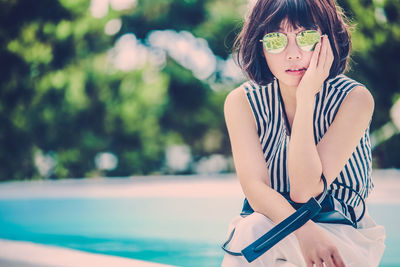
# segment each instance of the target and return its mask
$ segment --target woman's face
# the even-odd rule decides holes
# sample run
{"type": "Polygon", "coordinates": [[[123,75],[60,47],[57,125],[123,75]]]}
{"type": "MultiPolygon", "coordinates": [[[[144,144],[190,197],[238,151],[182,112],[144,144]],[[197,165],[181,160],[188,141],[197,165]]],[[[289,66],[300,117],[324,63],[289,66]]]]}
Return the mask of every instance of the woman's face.
{"type": "Polygon", "coordinates": [[[283,33],[287,35],[288,41],[286,48],[281,52],[276,54],[268,53],[263,46],[263,52],[267,63],[269,68],[272,73],[279,81],[281,85],[288,87],[297,87],[300,81],[308,67],[310,63],[311,57],[313,53],[312,51],[304,51],[297,45],[296,40],[296,34],[307,29],[300,27],[295,29],[285,21],[283,21],[280,28],[277,32],[283,33]]]}

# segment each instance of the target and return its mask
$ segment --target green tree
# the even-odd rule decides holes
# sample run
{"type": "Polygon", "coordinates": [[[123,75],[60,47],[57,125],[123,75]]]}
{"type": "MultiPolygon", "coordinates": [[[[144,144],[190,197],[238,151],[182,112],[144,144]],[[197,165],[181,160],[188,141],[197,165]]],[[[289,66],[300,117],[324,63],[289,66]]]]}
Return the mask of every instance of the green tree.
{"type": "MultiPolygon", "coordinates": [[[[90,0],[76,0],[42,1],[17,0],[0,2],[0,128],[0,180],[37,178],[42,176],[35,165],[35,159],[52,159],[55,164],[50,172],[50,178],[81,177],[100,175],[121,176],[136,174],[146,174],[163,171],[165,148],[172,144],[185,144],[190,146],[195,160],[216,153],[230,155],[230,145],[224,122],[222,109],[226,94],[236,86],[235,82],[224,79],[220,68],[223,61],[229,58],[233,39],[240,29],[247,4],[245,0],[226,1],[218,0],[139,0],[132,8],[118,11],[111,8],[102,18],[95,18],[90,14],[90,0]],[[215,72],[208,76],[200,77],[182,62],[167,51],[164,63],[155,63],[150,59],[156,49],[148,39],[153,32],[171,30],[178,35],[190,33],[195,37],[204,39],[214,54],[217,62],[215,72]],[[119,43],[126,38],[143,50],[143,55],[137,54],[127,62],[136,66],[124,69],[115,65],[119,43]],[[101,152],[111,152],[118,157],[118,168],[111,170],[99,170],[93,159],[101,152]],[[123,26],[111,35],[105,34],[105,27],[113,20],[123,26]]],[[[348,75],[365,84],[373,93],[376,104],[372,128],[373,133],[390,121],[389,111],[395,100],[399,98],[399,78],[397,72],[400,68],[395,56],[400,47],[400,3],[396,0],[337,0],[356,26],[353,36],[353,58],[348,75]]],[[[399,157],[399,152],[387,153],[389,146],[392,151],[400,151],[397,135],[376,147],[375,166],[388,167],[400,167],[400,162],[391,160],[399,157]]]]}
{"type": "MultiPolygon", "coordinates": [[[[400,62],[395,58],[400,48],[400,2],[396,0],[340,0],[339,3],[355,25],[355,29],[352,35],[353,47],[353,52],[351,68],[349,75],[355,78],[366,85],[373,95],[375,100],[375,110],[371,127],[372,132],[376,131],[390,121],[390,110],[394,103],[400,96],[400,77],[397,72],[400,68],[400,62]]],[[[373,153],[376,162],[375,167],[395,167],[400,168],[400,160],[391,160],[389,156],[389,150],[381,148],[386,146],[383,142],[381,147],[376,148],[377,153],[373,153]]],[[[400,151],[399,142],[386,140],[394,145],[391,150],[396,151],[400,151]]],[[[398,159],[400,156],[399,152],[394,153],[390,152],[390,156],[398,159]]],[[[391,138],[399,138],[395,136],[391,138]]]]}
{"type": "MultiPolygon", "coordinates": [[[[221,105],[225,93],[214,93],[206,82],[198,80],[191,73],[169,59],[163,70],[151,64],[145,64],[139,69],[126,72],[115,69],[110,62],[110,50],[118,39],[127,33],[133,32],[144,44],[149,31],[162,29],[187,30],[197,31],[210,40],[226,35],[232,15],[224,18],[227,25],[220,29],[210,31],[210,20],[220,20],[214,6],[221,1],[139,1],[136,7],[123,11],[110,10],[106,16],[100,19],[92,17],[89,11],[89,1],[81,0],[39,1],[16,0],[0,2],[1,43],[0,50],[1,69],[0,130],[0,180],[40,177],[34,163],[37,154],[53,157],[56,163],[50,177],[81,177],[95,175],[119,175],[142,174],[159,171],[162,166],[165,147],[171,143],[179,142],[189,144],[198,155],[222,151],[221,141],[213,145],[205,145],[211,133],[222,136],[223,127],[221,105]],[[106,151],[114,153],[119,159],[118,168],[104,173],[96,169],[94,158],[98,153],[106,151]],[[115,18],[121,18],[122,27],[118,34],[110,37],[103,33],[107,22],[115,18]]],[[[223,58],[229,54],[217,40],[213,45],[223,58]]]]}

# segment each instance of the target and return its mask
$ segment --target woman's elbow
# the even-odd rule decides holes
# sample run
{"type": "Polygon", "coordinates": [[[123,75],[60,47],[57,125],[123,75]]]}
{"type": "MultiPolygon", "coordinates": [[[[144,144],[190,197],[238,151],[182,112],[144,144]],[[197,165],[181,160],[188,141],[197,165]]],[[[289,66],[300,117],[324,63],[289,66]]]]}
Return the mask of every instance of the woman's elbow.
{"type": "Polygon", "coordinates": [[[307,202],[310,198],[311,196],[303,191],[304,192],[296,190],[291,190],[290,193],[290,199],[294,202],[299,203],[303,203],[307,202]]]}
{"type": "Polygon", "coordinates": [[[307,202],[310,198],[315,197],[316,197],[321,194],[323,190],[323,186],[322,181],[321,183],[315,186],[315,188],[311,187],[310,185],[306,187],[299,187],[291,186],[290,191],[290,199],[295,202],[298,203],[303,203],[307,202]]]}

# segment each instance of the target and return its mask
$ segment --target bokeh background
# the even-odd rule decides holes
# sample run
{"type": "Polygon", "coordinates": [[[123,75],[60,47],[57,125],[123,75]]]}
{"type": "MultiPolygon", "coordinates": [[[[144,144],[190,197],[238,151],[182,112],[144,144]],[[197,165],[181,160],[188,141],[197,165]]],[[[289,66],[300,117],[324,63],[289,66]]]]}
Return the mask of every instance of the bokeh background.
{"type": "MultiPolygon", "coordinates": [[[[181,266],[220,266],[223,254],[219,246],[225,239],[229,221],[240,212],[243,196],[240,186],[235,176],[229,140],[224,121],[223,106],[226,94],[246,80],[232,59],[231,46],[240,30],[249,4],[246,0],[0,0],[0,266],[56,266],[70,262],[69,266],[81,266],[87,257],[88,266],[94,265],[92,256],[83,256],[82,251],[96,253],[100,264],[122,266],[117,264],[105,264],[104,254],[115,256],[181,266]],[[54,250],[53,246],[78,250],[68,255],[65,250],[54,250]],[[52,246],[38,251],[39,244],[52,246]]],[[[347,75],[366,85],[375,98],[375,110],[370,130],[373,150],[373,176],[376,187],[369,199],[369,210],[378,223],[384,225],[387,232],[386,250],[380,267],[400,266],[400,232],[398,228],[400,199],[400,0],[337,0],[352,25],[353,52],[347,75]]],[[[124,266],[150,266],[131,262],[124,266]]]]}
{"type": "MultiPolygon", "coordinates": [[[[232,60],[231,49],[234,38],[239,31],[248,4],[246,0],[58,0],[2,0],[0,7],[0,180],[48,179],[161,174],[217,173],[233,171],[230,146],[223,118],[223,104],[225,96],[245,79],[232,60]]],[[[400,2],[396,0],[338,0],[354,27],[352,32],[353,48],[352,59],[347,75],[365,84],[375,97],[375,110],[371,127],[374,168],[400,168],[400,2]]]]}

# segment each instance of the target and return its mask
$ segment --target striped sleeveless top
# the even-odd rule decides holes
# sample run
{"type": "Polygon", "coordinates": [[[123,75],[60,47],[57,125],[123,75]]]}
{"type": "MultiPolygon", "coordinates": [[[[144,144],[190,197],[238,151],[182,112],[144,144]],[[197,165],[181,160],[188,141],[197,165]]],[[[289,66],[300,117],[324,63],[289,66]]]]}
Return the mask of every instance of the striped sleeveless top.
{"type": "MultiPolygon", "coordinates": [[[[277,79],[265,86],[261,86],[251,81],[246,82],[241,86],[245,91],[254,116],[257,130],[260,142],[269,171],[271,187],[281,193],[286,193],[290,192],[289,183],[287,160],[289,137],[286,132],[285,122],[283,110],[283,103],[279,96],[279,89],[277,79]]],[[[352,191],[340,185],[341,184],[348,186],[356,191],[365,199],[373,188],[371,177],[372,168],[371,147],[368,126],[363,136],[342,170],[328,189],[328,193],[332,194],[336,198],[353,207],[358,206],[361,201],[359,197],[352,191]]],[[[313,119],[314,123],[314,134],[315,144],[318,144],[333,121],[341,104],[348,93],[355,87],[361,84],[344,75],[339,75],[334,78],[327,80],[322,87],[316,96],[313,119]]]]}

